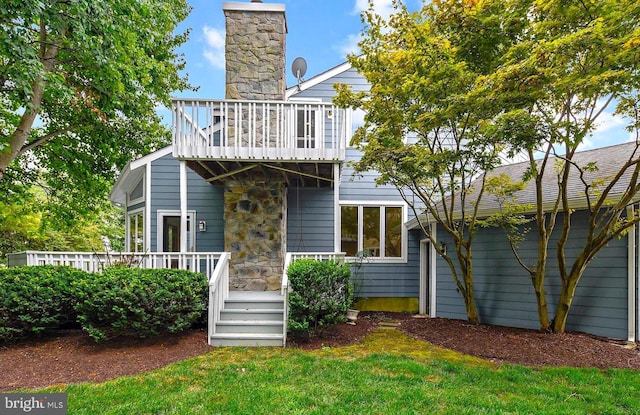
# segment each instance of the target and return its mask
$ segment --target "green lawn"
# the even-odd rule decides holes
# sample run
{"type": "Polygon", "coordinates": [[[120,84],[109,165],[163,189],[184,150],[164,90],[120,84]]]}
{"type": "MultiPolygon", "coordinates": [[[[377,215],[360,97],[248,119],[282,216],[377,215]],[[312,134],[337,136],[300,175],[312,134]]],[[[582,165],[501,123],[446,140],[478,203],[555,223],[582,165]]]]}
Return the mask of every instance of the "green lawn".
{"type": "Polygon", "coordinates": [[[292,349],[272,348],[231,348],[213,349],[210,353],[142,375],[122,378],[99,384],[80,384],[47,388],[43,392],[68,392],[70,414],[392,414],[485,414],[640,414],[640,373],[626,370],[609,370],[553,368],[540,370],[508,365],[497,367],[488,362],[435,347],[412,339],[395,330],[378,331],[360,345],[309,352],[292,349]]]}

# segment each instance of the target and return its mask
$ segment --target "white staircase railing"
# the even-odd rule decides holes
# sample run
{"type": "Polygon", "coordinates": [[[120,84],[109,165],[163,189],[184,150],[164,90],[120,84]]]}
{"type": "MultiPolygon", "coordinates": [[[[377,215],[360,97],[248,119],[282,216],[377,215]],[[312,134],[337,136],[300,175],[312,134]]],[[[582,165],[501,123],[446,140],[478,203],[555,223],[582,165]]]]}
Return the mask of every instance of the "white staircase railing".
{"type": "Polygon", "coordinates": [[[209,280],[209,293],[208,316],[208,343],[211,344],[211,339],[216,330],[216,325],[220,319],[220,314],[229,295],[229,266],[230,252],[223,252],[220,256],[218,261],[209,280]]]}
{"type": "Polygon", "coordinates": [[[289,283],[288,274],[288,268],[295,260],[305,258],[312,259],[320,261],[333,260],[340,262],[344,261],[346,254],[344,253],[308,252],[287,252],[285,257],[283,273],[281,281],[281,293],[284,297],[283,335],[283,347],[286,343],[288,316],[288,296],[292,289],[289,283]]]}

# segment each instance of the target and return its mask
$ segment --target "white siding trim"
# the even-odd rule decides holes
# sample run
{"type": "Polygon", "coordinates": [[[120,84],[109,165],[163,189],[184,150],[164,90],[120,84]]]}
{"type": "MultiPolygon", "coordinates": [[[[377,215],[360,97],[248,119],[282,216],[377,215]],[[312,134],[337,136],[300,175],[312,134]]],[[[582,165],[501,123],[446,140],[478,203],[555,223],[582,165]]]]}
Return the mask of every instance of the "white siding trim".
{"type": "Polygon", "coordinates": [[[144,221],[145,219],[144,239],[143,243],[146,251],[151,251],[151,225],[152,199],[151,201],[152,189],[151,181],[152,173],[152,163],[150,162],[145,165],[145,173],[142,180],[145,180],[145,188],[144,192],[145,204],[144,221]]]}
{"type": "Polygon", "coordinates": [[[180,224],[181,228],[180,243],[180,252],[188,252],[187,239],[187,193],[187,182],[186,163],[183,159],[180,162],[179,178],[180,184],[180,214],[181,220],[180,224]]]}
{"type": "Polygon", "coordinates": [[[340,238],[341,232],[341,222],[340,199],[341,170],[339,164],[335,163],[333,168],[334,170],[334,252],[341,252],[341,242],[340,238]]]}

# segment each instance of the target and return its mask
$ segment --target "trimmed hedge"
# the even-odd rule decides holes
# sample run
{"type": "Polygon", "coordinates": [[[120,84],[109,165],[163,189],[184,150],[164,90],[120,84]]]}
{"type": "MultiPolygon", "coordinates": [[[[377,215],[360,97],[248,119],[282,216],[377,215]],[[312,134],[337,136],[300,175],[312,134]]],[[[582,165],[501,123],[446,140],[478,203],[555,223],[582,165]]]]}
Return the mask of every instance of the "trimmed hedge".
{"type": "Polygon", "coordinates": [[[0,269],[0,341],[8,341],[40,335],[49,330],[76,322],[76,314],[74,308],[76,302],[73,290],[73,284],[77,281],[81,281],[87,277],[87,273],[70,267],[60,266],[24,266],[0,269]]]}
{"type": "Polygon", "coordinates": [[[351,280],[351,271],[348,264],[340,264],[334,261],[319,261],[308,259],[300,259],[290,265],[287,272],[292,291],[289,296],[289,311],[288,324],[289,330],[293,332],[308,333],[312,332],[319,327],[333,325],[344,321],[345,315],[353,300],[353,286],[351,280]]]}
{"type": "Polygon", "coordinates": [[[208,289],[208,282],[204,275],[187,271],[168,269],[139,269],[120,267],[111,267],[101,273],[89,275],[78,288],[78,303],[76,307],[78,318],[84,330],[96,341],[100,341],[119,336],[149,337],[167,333],[174,333],[187,329],[201,317],[207,307],[203,302],[203,292],[208,289]]]}

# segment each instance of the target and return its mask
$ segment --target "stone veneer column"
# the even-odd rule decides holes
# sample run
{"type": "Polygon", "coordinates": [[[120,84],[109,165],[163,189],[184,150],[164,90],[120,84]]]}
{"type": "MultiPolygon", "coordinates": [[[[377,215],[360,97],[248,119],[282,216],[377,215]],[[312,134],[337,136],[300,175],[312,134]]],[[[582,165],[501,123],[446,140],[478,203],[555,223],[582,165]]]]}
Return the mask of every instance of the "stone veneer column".
{"type": "MultiPolygon", "coordinates": [[[[286,183],[280,175],[272,177],[256,171],[252,179],[231,177],[225,183],[224,219],[225,223],[225,250],[231,252],[230,269],[230,289],[251,291],[279,290],[286,247],[286,183]]],[[[286,86],[285,75],[285,43],[287,30],[284,4],[265,4],[255,1],[242,3],[222,3],[226,21],[226,93],[226,99],[261,100],[283,100],[286,86]]]]}
{"type": "Polygon", "coordinates": [[[225,229],[225,250],[231,252],[230,275],[230,289],[253,291],[278,290],[280,286],[285,246],[286,225],[283,208],[286,204],[286,188],[282,180],[276,181],[265,178],[258,179],[233,180],[225,183],[225,209],[224,213],[225,229]]]}

